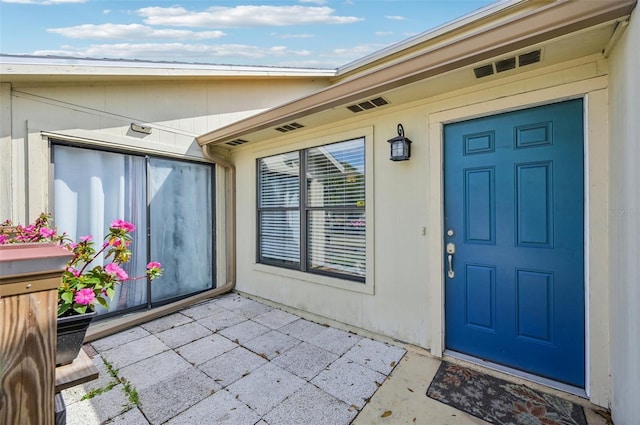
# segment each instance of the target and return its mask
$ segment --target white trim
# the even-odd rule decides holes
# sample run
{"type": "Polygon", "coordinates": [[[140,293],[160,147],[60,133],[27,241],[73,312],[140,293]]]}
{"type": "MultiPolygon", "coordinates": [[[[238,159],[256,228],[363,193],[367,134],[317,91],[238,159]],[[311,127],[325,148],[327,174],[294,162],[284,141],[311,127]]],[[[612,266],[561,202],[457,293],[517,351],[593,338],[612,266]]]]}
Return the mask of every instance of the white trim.
{"type": "Polygon", "coordinates": [[[590,193],[589,189],[590,185],[589,170],[590,159],[589,140],[589,98],[586,94],[583,98],[583,192],[584,211],[583,214],[583,249],[584,298],[585,308],[584,312],[585,316],[584,331],[585,331],[584,348],[585,373],[584,382],[585,387],[584,389],[587,399],[591,394],[591,369],[589,366],[591,363],[591,352],[590,348],[591,344],[590,325],[590,306],[589,302],[591,289],[589,283],[591,281],[590,276],[590,207],[590,193]]]}

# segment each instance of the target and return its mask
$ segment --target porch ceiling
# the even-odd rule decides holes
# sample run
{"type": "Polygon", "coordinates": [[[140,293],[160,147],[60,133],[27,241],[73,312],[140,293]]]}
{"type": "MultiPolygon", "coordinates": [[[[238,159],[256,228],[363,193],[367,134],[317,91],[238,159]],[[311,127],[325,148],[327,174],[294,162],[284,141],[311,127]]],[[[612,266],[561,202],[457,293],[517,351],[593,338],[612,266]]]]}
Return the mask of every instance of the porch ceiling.
{"type": "Polygon", "coordinates": [[[416,46],[408,46],[406,56],[399,58],[395,51],[386,64],[380,64],[380,59],[362,66],[359,73],[352,69],[336,78],[334,84],[313,94],[212,131],[197,138],[200,145],[218,145],[229,149],[239,144],[233,142],[239,139],[248,144],[271,139],[283,133],[275,129],[294,121],[307,129],[355,117],[365,117],[373,111],[382,111],[390,106],[404,104],[478,84],[507,77],[578,58],[602,53],[611,39],[618,22],[625,19],[635,6],[636,0],[613,0],[605,2],[575,1],[537,2],[544,5],[532,10],[532,2],[526,1],[510,8],[509,15],[495,13],[481,21],[466,22],[462,27],[451,28],[450,34],[438,34],[432,39],[421,41],[422,47],[416,54],[416,46]],[[540,62],[481,78],[475,78],[474,68],[507,58],[530,52],[541,48],[540,62]],[[382,96],[389,104],[366,111],[352,113],[347,106],[382,96]],[[515,6],[522,8],[513,12],[515,6]]]}

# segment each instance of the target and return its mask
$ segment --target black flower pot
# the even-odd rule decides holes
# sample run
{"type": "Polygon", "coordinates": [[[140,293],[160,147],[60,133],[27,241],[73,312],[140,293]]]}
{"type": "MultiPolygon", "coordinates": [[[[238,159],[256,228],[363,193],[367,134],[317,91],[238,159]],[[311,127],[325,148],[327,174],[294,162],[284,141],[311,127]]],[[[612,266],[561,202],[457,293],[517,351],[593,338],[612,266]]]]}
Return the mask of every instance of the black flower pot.
{"type": "Polygon", "coordinates": [[[92,320],[97,313],[94,311],[89,313],[60,317],[57,320],[57,334],[56,357],[56,366],[60,366],[72,363],[74,359],[78,356],[80,350],[83,344],[86,332],[92,320]]]}

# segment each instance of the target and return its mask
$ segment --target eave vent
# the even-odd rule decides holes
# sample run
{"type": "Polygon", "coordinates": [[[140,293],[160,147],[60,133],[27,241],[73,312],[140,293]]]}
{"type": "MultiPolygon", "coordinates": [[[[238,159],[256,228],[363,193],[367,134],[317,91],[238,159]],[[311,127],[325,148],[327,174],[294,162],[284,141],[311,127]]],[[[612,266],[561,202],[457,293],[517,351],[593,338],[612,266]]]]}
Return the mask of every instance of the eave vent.
{"type": "Polygon", "coordinates": [[[518,57],[519,66],[524,66],[535,63],[540,62],[541,58],[541,50],[537,50],[535,51],[523,54],[518,57]]]}
{"type": "Polygon", "coordinates": [[[228,145],[231,146],[238,146],[243,144],[248,143],[248,141],[241,139],[234,139],[236,140],[233,140],[225,143],[228,145]]]}
{"type": "Polygon", "coordinates": [[[387,100],[381,97],[369,100],[353,105],[347,106],[347,109],[355,113],[371,109],[389,104],[387,100]]]}
{"type": "Polygon", "coordinates": [[[516,57],[506,59],[495,62],[495,66],[496,70],[498,73],[514,69],[516,68],[516,57]]]}
{"type": "Polygon", "coordinates": [[[494,64],[488,64],[490,65],[485,65],[474,69],[474,71],[476,78],[480,78],[488,76],[494,74],[493,65],[494,64]]]}
{"type": "Polygon", "coordinates": [[[491,75],[511,70],[535,63],[540,62],[541,58],[541,50],[537,50],[509,58],[503,59],[493,63],[474,68],[474,73],[476,78],[482,78],[491,75]]]}
{"type": "Polygon", "coordinates": [[[274,129],[283,133],[299,129],[304,127],[305,126],[296,122],[292,122],[294,123],[287,124],[280,127],[274,129]]]}

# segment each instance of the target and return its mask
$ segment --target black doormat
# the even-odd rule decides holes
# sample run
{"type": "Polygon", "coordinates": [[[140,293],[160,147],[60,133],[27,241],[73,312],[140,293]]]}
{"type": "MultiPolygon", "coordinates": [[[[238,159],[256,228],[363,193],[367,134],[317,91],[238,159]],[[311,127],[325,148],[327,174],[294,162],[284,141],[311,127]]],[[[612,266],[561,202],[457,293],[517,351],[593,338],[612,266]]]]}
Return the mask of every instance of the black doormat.
{"type": "Polygon", "coordinates": [[[571,402],[552,395],[539,392],[531,389],[523,385],[515,384],[463,367],[443,361],[427,391],[427,396],[486,421],[498,425],[587,425],[583,408],[571,402]]]}

